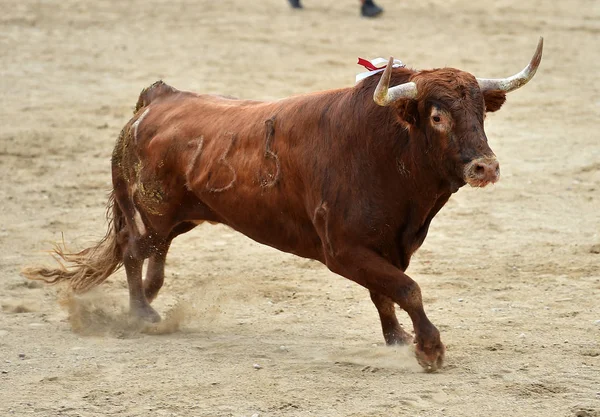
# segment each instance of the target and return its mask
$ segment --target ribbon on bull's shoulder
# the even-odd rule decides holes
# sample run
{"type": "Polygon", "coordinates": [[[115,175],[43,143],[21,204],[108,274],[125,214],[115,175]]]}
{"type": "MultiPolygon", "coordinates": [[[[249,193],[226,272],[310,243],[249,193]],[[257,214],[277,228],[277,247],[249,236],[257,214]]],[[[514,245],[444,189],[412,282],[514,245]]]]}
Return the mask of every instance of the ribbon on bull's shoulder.
{"type": "MultiPolygon", "coordinates": [[[[365,67],[368,71],[360,73],[356,75],[356,83],[360,82],[363,79],[380,72],[384,71],[385,67],[387,66],[388,60],[383,58],[377,58],[370,60],[371,61],[362,58],[358,58],[357,64],[365,67]]],[[[406,66],[400,60],[394,59],[393,64],[393,68],[404,67],[406,66]]]]}

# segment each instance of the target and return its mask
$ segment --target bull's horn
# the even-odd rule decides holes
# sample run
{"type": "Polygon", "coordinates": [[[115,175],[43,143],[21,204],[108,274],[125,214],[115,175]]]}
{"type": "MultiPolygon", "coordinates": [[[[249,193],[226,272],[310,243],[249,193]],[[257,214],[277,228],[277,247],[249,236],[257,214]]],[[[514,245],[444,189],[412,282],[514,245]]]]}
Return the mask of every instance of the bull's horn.
{"type": "Polygon", "coordinates": [[[526,84],[530,80],[533,78],[541,61],[543,46],[543,37],[540,37],[535,53],[527,67],[520,72],[510,77],[501,79],[489,79],[477,78],[478,83],[482,91],[491,90],[499,90],[507,92],[510,92],[519,88],[526,84]]]}
{"type": "Polygon", "coordinates": [[[407,98],[414,99],[417,95],[417,90],[415,82],[409,82],[389,88],[389,85],[394,61],[393,57],[390,57],[389,61],[377,86],[373,98],[376,103],[381,106],[387,106],[396,101],[403,98],[407,98]]]}

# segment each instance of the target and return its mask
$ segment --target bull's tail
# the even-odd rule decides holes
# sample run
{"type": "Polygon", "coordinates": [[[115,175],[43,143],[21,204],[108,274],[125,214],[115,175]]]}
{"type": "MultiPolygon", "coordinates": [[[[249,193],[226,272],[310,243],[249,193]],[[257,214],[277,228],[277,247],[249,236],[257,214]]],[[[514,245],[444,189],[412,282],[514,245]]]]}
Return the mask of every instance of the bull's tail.
{"type": "Polygon", "coordinates": [[[117,239],[117,234],[125,225],[124,216],[114,198],[114,193],[110,194],[107,210],[108,230],[105,236],[95,245],[76,253],[68,252],[64,244],[56,244],[53,251],[55,257],[59,264],[58,268],[53,269],[41,267],[28,267],[21,272],[26,278],[44,281],[51,284],[68,281],[72,290],[78,293],[83,293],[99,285],[103,282],[122,265],[122,249],[117,239]],[[66,267],[63,261],[68,265],[66,267]]]}

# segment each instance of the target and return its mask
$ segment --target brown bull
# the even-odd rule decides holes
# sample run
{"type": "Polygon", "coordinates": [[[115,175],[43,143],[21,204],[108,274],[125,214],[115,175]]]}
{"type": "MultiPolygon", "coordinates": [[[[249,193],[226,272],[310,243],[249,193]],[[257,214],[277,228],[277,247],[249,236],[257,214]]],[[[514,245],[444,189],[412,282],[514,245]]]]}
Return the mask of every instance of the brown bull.
{"type": "Polygon", "coordinates": [[[386,344],[412,343],[413,337],[401,328],[395,314],[395,303],[408,313],[414,325],[417,360],[427,371],[441,367],[445,349],[437,329],[424,313],[420,288],[405,272],[411,257],[425,239],[431,221],[453,193],[466,184],[479,188],[499,180],[499,165],[484,132],[484,113],[498,110],[505,101],[505,94],[525,84],[534,74],[541,60],[542,42],[541,38],[534,56],[524,71],[505,79],[478,79],[466,72],[450,68],[420,71],[387,66],[384,73],[370,76],[351,88],[312,93],[270,102],[242,100],[183,92],[158,81],[141,93],[133,117],[120,133],[112,158],[113,191],[110,200],[109,229],[105,238],[97,245],[78,253],[56,252],[72,266],[68,269],[30,268],[24,272],[28,277],[53,282],[68,280],[75,291],[82,292],[101,283],[119,267],[125,265],[132,313],[152,322],[161,318],[150,305],[163,284],[165,260],[172,239],[205,221],[223,223],[264,244],[324,263],[330,270],[367,288],[379,313],[386,344]],[[144,259],[149,258],[146,279],[141,279],[144,259]]]}

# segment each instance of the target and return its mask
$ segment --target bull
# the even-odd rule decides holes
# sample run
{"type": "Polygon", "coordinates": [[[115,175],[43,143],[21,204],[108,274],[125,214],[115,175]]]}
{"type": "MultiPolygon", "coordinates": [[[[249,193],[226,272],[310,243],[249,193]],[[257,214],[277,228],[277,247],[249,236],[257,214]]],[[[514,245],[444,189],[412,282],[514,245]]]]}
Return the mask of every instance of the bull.
{"type": "Polygon", "coordinates": [[[394,66],[392,57],[384,71],[366,78],[353,87],[312,93],[269,102],[246,100],[180,91],[160,81],[141,91],[132,119],[122,129],[112,155],[112,191],[108,205],[109,230],[99,243],[76,254],[57,247],[56,252],[69,266],[26,268],[24,276],[52,283],[67,281],[75,292],[84,292],[100,284],[121,266],[125,266],[132,314],[154,323],[161,319],[151,305],[163,284],[166,255],[173,239],[204,222],[225,224],[256,241],[299,256],[320,261],[332,271],[367,288],[380,317],[384,339],[387,345],[414,343],[417,360],[428,372],[442,367],[445,351],[438,329],[427,319],[419,285],[405,273],[413,253],[422,245],[434,216],[462,186],[484,187],[500,179],[499,163],[489,146],[484,129],[485,113],[498,111],[506,100],[506,94],[526,84],[534,75],[541,61],[543,42],[541,37],[534,55],[526,69],[506,79],[480,79],[462,70],[447,68],[420,71],[394,66]],[[408,313],[414,328],[414,337],[401,327],[395,314],[395,303],[408,313]],[[142,275],[144,260],[149,259],[144,280],[142,275]]]}

